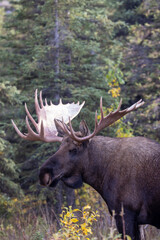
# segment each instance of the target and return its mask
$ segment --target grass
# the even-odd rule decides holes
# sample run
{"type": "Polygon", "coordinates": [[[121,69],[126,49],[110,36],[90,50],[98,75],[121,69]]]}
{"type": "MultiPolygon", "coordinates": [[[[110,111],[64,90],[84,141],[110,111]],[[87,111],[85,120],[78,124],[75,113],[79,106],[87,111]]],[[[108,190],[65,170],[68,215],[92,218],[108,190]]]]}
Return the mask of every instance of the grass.
{"type": "MultiPolygon", "coordinates": [[[[3,205],[1,201],[0,210],[0,239],[3,240],[77,240],[115,240],[120,239],[120,235],[117,233],[114,221],[107,212],[105,208],[99,207],[99,212],[93,209],[89,206],[82,207],[81,210],[77,209],[68,208],[64,208],[61,215],[59,216],[56,215],[54,209],[49,209],[46,203],[35,200],[36,199],[27,198],[22,201],[15,199],[8,202],[4,199],[3,205]]],[[[160,240],[160,231],[148,225],[144,225],[141,229],[142,240],[160,240]]]]}
{"type": "Polygon", "coordinates": [[[101,239],[106,240],[115,240],[118,236],[115,230],[114,226],[106,228],[104,222],[104,218],[107,215],[99,216],[98,212],[92,211],[91,207],[87,205],[82,210],[69,208],[64,208],[61,215],[59,216],[56,215],[53,209],[49,210],[46,205],[38,206],[39,210],[37,215],[37,208],[29,208],[26,212],[26,205],[20,206],[17,205],[17,208],[15,212],[6,219],[7,214],[0,218],[0,239],[3,240],[61,240],[59,239],[68,240],[97,240],[101,239]],[[107,233],[108,238],[104,237],[107,233]]]}

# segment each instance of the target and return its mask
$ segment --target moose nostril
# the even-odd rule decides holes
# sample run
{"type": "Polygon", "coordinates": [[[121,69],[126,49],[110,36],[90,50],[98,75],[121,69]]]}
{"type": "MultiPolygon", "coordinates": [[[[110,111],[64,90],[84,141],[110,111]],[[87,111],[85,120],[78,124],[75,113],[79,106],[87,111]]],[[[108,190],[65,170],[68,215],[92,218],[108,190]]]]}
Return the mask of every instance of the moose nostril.
{"type": "Polygon", "coordinates": [[[43,181],[44,185],[49,185],[51,178],[49,173],[46,173],[44,176],[43,181]]]}

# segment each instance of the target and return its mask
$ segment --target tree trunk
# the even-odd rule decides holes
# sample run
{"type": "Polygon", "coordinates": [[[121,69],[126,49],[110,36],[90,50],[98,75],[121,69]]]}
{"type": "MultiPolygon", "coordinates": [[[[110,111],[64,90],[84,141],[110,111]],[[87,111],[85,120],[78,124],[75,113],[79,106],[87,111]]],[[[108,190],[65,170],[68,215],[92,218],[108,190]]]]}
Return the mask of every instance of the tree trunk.
{"type": "Polygon", "coordinates": [[[58,78],[59,76],[59,70],[60,72],[59,67],[59,46],[60,42],[59,44],[60,39],[59,32],[59,22],[58,7],[58,0],[55,0],[55,36],[54,38],[55,42],[54,40],[55,44],[55,62],[54,64],[55,68],[54,66],[55,70],[55,77],[58,78]]]}

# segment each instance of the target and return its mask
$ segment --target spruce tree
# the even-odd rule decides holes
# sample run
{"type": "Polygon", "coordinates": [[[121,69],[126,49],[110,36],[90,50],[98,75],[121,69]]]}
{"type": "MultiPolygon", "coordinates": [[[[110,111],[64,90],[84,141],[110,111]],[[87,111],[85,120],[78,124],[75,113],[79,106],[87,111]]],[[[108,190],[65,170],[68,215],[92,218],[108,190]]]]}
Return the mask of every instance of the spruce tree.
{"type": "MultiPolygon", "coordinates": [[[[22,0],[14,4],[15,11],[6,19],[6,24],[7,34],[4,39],[3,47],[3,61],[6,65],[6,71],[4,68],[4,78],[9,79],[9,82],[21,92],[17,98],[18,104],[14,106],[15,111],[14,120],[22,131],[26,132],[25,123],[25,118],[24,103],[26,102],[31,113],[36,119],[34,107],[34,92],[36,88],[43,91],[43,96],[57,103],[62,96],[64,103],[80,100],[81,102],[85,100],[87,104],[82,111],[78,121],[74,120],[75,127],[78,128],[80,118],[85,118],[92,131],[94,127],[94,112],[99,106],[99,98],[103,95],[104,103],[108,103],[107,108],[113,102],[112,96],[108,94],[109,87],[107,75],[111,67],[115,65],[120,58],[120,51],[122,44],[119,37],[115,38],[115,29],[120,25],[119,21],[112,22],[112,17],[115,5],[108,1],[103,0],[98,3],[95,0],[89,1],[84,0],[80,2],[76,0],[69,1],[59,0],[33,1],[22,0]],[[7,50],[7,55],[4,54],[7,50]]],[[[58,145],[27,142],[21,139],[16,135],[12,131],[13,141],[19,150],[15,155],[16,162],[20,165],[22,170],[20,178],[20,182],[23,189],[27,192],[34,191],[37,193],[41,191],[37,184],[38,180],[38,169],[47,158],[56,151],[58,145]]],[[[61,203],[62,193],[58,201],[61,203]]],[[[59,187],[59,191],[63,192],[62,188],[59,187]]],[[[46,189],[45,194],[49,194],[46,189]]]]}
{"type": "Polygon", "coordinates": [[[16,104],[16,99],[19,94],[19,92],[16,87],[12,85],[11,80],[9,76],[10,74],[9,69],[7,69],[6,62],[5,60],[8,55],[8,49],[5,48],[5,39],[6,31],[3,26],[4,19],[5,15],[5,8],[1,7],[0,10],[0,36],[1,34],[0,43],[0,57],[1,61],[0,68],[1,75],[0,80],[0,193],[9,196],[15,196],[21,193],[20,187],[18,183],[19,169],[16,165],[14,161],[14,156],[16,149],[12,144],[12,138],[10,133],[11,123],[9,119],[14,112],[12,109],[14,104],[16,104]]]}
{"type": "Polygon", "coordinates": [[[157,1],[148,1],[148,5],[142,2],[140,6],[134,10],[135,12],[144,16],[143,21],[130,27],[130,33],[127,38],[129,43],[126,49],[125,54],[125,72],[127,76],[126,84],[124,87],[124,93],[127,89],[128,94],[127,98],[132,102],[141,98],[146,102],[146,103],[137,116],[136,112],[132,114],[133,118],[132,121],[135,134],[138,135],[147,136],[160,141],[159,111],[159,93],[160,89],[159,72],[159,59],[160,47],[159,40],[160,34],[159,30],[160,10],[157,1]]]}

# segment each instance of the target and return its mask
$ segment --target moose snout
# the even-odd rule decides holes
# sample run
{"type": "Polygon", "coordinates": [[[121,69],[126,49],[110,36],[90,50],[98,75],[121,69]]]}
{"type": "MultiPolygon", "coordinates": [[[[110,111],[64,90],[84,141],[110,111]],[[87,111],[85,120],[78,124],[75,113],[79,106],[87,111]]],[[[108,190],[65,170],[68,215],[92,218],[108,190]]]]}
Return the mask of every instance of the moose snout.
{"type": "Polygon", "coordinates": [[[58,173],[53,172],[53,168],[46,166],[48,167],[44,166],[46,167],[41,167],[40,170],[39,175],[39,179],[40,185],[45,186],[51,187],[55,187],[56,186],[58,182],[61,178],[63,176],[62,172],[56,172],[58,173]]]}

